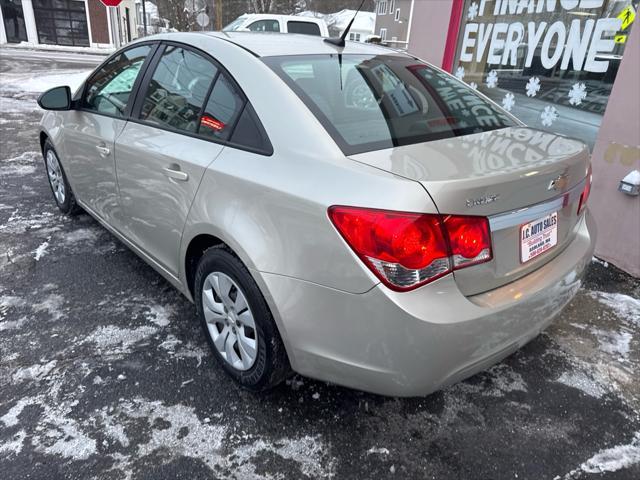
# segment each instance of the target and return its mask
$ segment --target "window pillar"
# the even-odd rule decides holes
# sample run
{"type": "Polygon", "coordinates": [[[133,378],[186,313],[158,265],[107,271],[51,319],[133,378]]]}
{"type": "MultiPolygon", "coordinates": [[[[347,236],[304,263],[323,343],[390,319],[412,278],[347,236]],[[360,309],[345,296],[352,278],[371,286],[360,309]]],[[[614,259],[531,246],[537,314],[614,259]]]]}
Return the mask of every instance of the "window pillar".
{"type": "Polygon", "coordinates": [[[37,44],[39,43],[37,30],[32,0],[22,0],[22,6],[26,32],[27,36],[27,41],[32,44],[37,44]]]}

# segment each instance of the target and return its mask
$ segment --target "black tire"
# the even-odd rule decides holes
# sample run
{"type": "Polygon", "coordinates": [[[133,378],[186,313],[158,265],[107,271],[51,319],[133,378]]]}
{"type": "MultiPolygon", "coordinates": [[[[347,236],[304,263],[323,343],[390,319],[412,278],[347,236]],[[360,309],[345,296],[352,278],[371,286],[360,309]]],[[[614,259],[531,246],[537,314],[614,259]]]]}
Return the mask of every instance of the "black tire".
{"type": "Polygon", "coordinates": [[[75,196],[70,186],[59,156],[55,150],[49,139],[46,139],[43,150],[43,156],[45,168],[45,173],[47,173],[47,181],[49,185],[55,202],[61,212],[70,216],[76,215],[82,212],[81,207],[77,204],[75,196]],[[47,155],[50,150],[57,157],[65,190],[64,202],[60,202],[55,193],[47,172],[48,167],[47,164],[47,155]]]}
{"type": "Polygon", "coordinates": [[[275,387],[291,374],[291,369],[285,349],[278,330],[268,306],[257,285],[247,269],[239,259],[223,246],[217,246],[208,249],[199,262],[195,277],[194,298],[199,319],[214,356],[226,372],[243,387],[253,391],[263,391],[275,387]],[[238,370],[228,363],[217,350],[209,332],[203,309],[203,287],[207,276],[214,272],[220,272],[231,278],[241,289],[253,314],[257,336],[257,350],[255,362],[248,370],[238,370]]]}

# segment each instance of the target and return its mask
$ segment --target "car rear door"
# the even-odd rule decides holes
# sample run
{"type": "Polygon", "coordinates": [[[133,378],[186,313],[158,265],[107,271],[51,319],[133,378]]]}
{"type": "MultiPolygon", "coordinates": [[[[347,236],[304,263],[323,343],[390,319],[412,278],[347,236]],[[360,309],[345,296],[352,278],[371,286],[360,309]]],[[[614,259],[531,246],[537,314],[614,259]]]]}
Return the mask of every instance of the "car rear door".
{"type": "Polygon", "coordinates": [[[173,275],[179,272],[179,249],[182,232],[192,202],[206,168],[221,152],[243,108],[244,99],[222,68],[202,52],[180,44],[168,43],[162,46],[143,79],[131,120],[125,127],[116,142],[117,162],[116,168],[121,199],[127,218],[125,234],[147,254],[173,275]]]}
{"type": "Polygon", "coordinates": [[[97,215],[118,229],[122,220],[122,211],[119,203],[115,172],[114,141],[124,127],[133,102],[131,94],[135,89],[141,73],[146,67],[157,45],[153,42],[134,46],[117,54],[105,62],[86,82],[77,108],[69,112],[64,121],[64,166],[76,196],[97,215]]]}

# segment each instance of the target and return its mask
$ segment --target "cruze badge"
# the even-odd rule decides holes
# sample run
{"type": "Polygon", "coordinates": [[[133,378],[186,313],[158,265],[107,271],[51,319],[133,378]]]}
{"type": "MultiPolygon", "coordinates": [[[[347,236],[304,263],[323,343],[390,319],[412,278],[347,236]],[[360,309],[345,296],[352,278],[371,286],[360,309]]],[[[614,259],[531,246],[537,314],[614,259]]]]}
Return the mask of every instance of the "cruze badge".
{"type": "Polygon", "coordinates": [[[470,199],[466,199],[466,206],[469,208],[488,204],[492,203],[496,201],[501,197],[498,193],[493,195],[487,195],[482,197],[470,199]]]}
{"type": "Polygon", "coordinates": [[[563,174],[550,181],[547,190],[552,190],[561,191],[565,189],[568,183],[567,176],[566,174],[563,174]]]}

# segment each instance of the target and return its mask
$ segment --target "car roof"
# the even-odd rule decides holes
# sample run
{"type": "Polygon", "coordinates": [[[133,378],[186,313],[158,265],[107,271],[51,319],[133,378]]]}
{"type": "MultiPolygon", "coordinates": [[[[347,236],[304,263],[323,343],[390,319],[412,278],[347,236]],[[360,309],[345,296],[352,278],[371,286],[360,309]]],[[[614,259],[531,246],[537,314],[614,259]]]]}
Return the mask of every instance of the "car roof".
{"type": "Polygon", "coordinates": [[[406,55],[392,49],[372,44],[346,41],[344,49],[323,41],[322,37],[311,35],[268,32],[202,32],[202,34],[226,40],[239,46],[259,57],[290,55],[323,54],[334,54],[338,53],[347,54],[392,55],[406,55]]]}

